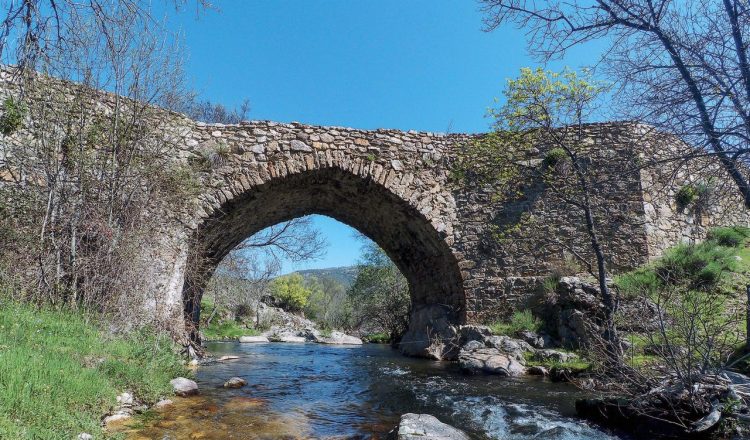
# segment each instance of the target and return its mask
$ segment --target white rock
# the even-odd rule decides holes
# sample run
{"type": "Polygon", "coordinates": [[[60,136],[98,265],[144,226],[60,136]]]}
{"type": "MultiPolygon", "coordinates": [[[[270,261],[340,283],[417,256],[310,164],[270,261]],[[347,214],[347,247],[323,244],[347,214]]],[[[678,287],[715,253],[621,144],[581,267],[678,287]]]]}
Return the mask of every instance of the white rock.
{"type": "Polygon", "coordinates": [[[127,392],[124,392],[119,395],[118,395],[116,399],[119,404],[120,402],[120,405],[132,405],[134,402],[133,395],[127,392]]]}
{"type": "Polygon", "coordinates": [[[433,416],[426,414],[418,414],[408,413],[401,416],[400,422],[397,429],[397,440],[404,440],[469,440],[469,436],[461,430],[441,422],[433,416]]]}
{"type": "Polygon", "coordinates": [[[106,417],[103,422],[105,426],[107,426],[121,422],[122,422],[131,418],[132,417],[130,414],[126,413],[125,413],[120,412],[116,413],[106,417]]]}
{"type": "Polygon", "coordinates": [[[337,331],[333,331],[329,336],[323,336],[318,333],[314,334],[316,342],[324,344],[337,345],[362,345],[363,343],[361,339],[353,336],[347,335],[341,332],[337,331]]]}
{"type": "Polygon", "coordinates": [[[163,399],[159,401],[154,405],[154,409],[160,410],[166,408],[170,406],[174,403],[172,400],[168,399],[163,399]]]}
{"type": "Polygon", "coordinates": [[[170,381],[170,383],[173,387],[175,394],[183,397],[198,394],[198,385],[193,381],[189,379],[183,377],[179,377],[170,381]]]}
{"type": "Polygon", "coordinates": [[[234,360],[239,359],[239,356],[227,355],[226,356],[222,356],[217,360],[221,361],[234,360]]]}
{"type": "Polygon", "coordinates": [[[239,342],[244,343],[260,343],[269,342],[268,338],[264,336],[242,336],[239,338],[239,342]]]}
{"type": "Polygon", "coordinates": [[[92,435],[88,433],[80,433],[76,438],[76,440],[92,440],[94,439],[93,435],[92,435]]]}

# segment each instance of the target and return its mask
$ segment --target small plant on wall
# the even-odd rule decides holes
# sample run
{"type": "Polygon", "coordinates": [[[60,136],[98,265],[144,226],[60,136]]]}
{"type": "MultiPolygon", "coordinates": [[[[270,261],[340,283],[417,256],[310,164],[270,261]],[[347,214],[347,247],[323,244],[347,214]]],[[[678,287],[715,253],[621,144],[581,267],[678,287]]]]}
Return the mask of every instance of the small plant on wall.
{"type": "Polygon", "coordinates": [[[675,199],[677,206],[680,210],[692,207],[697,211],[701,211],[708,206],[709,200],[712,193],[712,187],[711,182],[697,182],[684,185],[680,187],[675,195],[675,199]]]}

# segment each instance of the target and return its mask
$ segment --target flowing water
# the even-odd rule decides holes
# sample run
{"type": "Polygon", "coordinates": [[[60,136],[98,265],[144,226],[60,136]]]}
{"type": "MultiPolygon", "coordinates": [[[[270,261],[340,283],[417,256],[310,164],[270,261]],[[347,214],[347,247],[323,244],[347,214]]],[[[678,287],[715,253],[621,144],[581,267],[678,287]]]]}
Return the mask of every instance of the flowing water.
{"type": "Polygon", "coordinates": [[[477,439],[614,440],[618,438],[575,418],[573,403],[582,393],[568,384],[553,383],[539,378],[506,379],[495,377],[462,375],[455,364],[403,357],[386,346],[371,344],[360,346],[329,346],[317,344],[264,344],[210,343],[207,348],[213,356],[236,355],[239,359],[202,365],[196,373],[201,395],[177,400],[175,405],[157,417],[142,421],[127,432],[130,439],[295,439],[299,438],[362,439],[381,439],[396,425],[401,414],[409,412],[433,414],[442,421],[462,429],[477,439]],[[236,375],[247,380],[248,386],[238,389],[222,389],[223,381],[236,375]]]}

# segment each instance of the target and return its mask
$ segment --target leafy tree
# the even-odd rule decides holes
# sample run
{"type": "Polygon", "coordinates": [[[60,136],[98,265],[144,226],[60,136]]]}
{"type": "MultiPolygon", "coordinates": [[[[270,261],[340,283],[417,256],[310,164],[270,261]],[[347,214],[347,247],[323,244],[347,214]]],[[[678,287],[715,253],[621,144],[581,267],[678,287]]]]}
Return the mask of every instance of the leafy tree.
{"type": "Polygon", "coordinates": [[[289,311],[298,312],[303,310],[307,304],[312,292],[309,288],[305,287],[303,277],[297,273],[293,273],[288,275],[278,277],[273,280],[270,285],[270,289],[273,295],[282,302],[282,308],[289,311]]]}
{"type": "Polygon", "coordinates": [[[721,165],[731,177],[746,206],[750,208],[750,184],[743,168],[750,160],[750,65],[748,61],[748,39],[750,32],[750,7],[745,0],[704,0],[684,1],[662,0],[599,0],[592,2],[505,0],[483,0],[487,30],[492,30],[508,22],[528,30],[530,51],[544,60],[562,56],[569,49],[593,40],[602,40],[610,45],[601,58],[610,75],[618,81],[618,97],[612,103],[621,105],[621,109],[628,119],[643,120],[659,128],[679,135],[701,150],[689,150],[667,160],[680,162],[710,155],[718,158],[721,165]]]}
{"type": "MultiPolygon", "coordinates": [[[[590,162],[601,152],[588,140],[591,135],[586,128],[587,122],[595,116],[601,96],[607,91],[607,86],[593,80],[587,72],[581,74],[571,71],[556,72],[524,68],[517,79],[508,80],[505,92],[506,102],[502,107],[490,110],[490,115],[494,120],[494,132],[469,145],[458,165],[465,170],[464,174],[503,189],[504,193],[496,197],[522,198],[529,185],[541,184],[552,199],[571,211],[587,235],[589,246],[586,254],[549,233],[546,239],[567,248],[597,279],[606,315],[604,319],[606,328],[603,336],[606,341],[609,360],[621,365],[622,352],[614,323],[617,301],[608,285],[608,261],[599,230],[607,212],[601,189],[606,180],[590,162]],[[540,149],[545,152],[542,160],[534,160],[540,149]]],[[[534,214],[530,213],[508,228],[498,232],[501,238],[525,228],[533,228],[534,214]]]]}
{"type": "Polygon", "coordinates": [[[373,324],[377,326],[379,331],[388,332],[392,341],[397,340],[405,331],[408,326],[408,322],[411,300],[407,281],[381,248],[372,242],[364,247],[362,261],[359,265],[357,275],[348,293],[354,309],[355,321],[358,327],[368,324],[373,324]]]}
{"type": "Polygon", "coordinates": [[[325,328],[340,328],[347,329],[351,327],[352,311],[352,305],[347,294],[347,287],[331,276],[320,276],[306,280],[306,284],[311,291],[311,295],[305,308],[305,316],[317,322],[325,328]]]}

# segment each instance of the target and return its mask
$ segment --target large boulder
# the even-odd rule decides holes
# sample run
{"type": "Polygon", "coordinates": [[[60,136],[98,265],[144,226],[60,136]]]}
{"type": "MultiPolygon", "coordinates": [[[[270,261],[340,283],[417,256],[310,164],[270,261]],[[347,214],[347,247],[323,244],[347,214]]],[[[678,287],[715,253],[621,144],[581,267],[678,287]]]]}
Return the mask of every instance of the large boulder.
{"type": "Polygon", "coordinates": [[[522,361],[525,359],[525,352],[534,352],[535,350],[531,345],[524,341],[519,339],[515,339],[508,336],[491,336],[486,338],[484,342],[487,347],[496,349],[508,355],[517,360],[522,361]]]}
{"type": "Polygon", "coordinates": [[[526,368],[522,360],[515,357],[497,348],[479,348],[473,344],[466,346],[460,350],[459,357],[459,364],[462,370],[471,374],[487,374],[498,375],[506,377],[514,376],[518,376],[526,374],[526,368]]]}
{"type": "Polygon", "coordinates": [[[265,343],[269,342],[269,339],[265,336],[242,336],[238,339],[240,343],[265,343]]]}
{"type": "Polygon", "coordinates": [[[338,345],[362,345],[363,343],[361,339],[338,331],[332,331],[331,333],[325,336],[318,332],[314,333],[315,342],[323,344],[338,345]]]}
{"type": "Polygon", "coordinates": [[[437,304],[429,304],[414,308],[411,315],[409,327],[399,343],[399,348],[403,354],[408,356],[421,357],[438,360],[455,360],[459,350],[459,328],[453,324],[452,314],[449,307],[437,304]]]}
{"type": "Polygon", "coordinates": [[[461,430],[439,421],[436,417],[426,414],[420,414],[409,413],[402,415],[398,426],[390,433],[389,438],[395,440],[469,440],[469,436],[461,430]]]}
{"type": "Polygon", "coordinates": [[[192,380],[183,377],[179,377],[170,381],[171,386],[172,385],[174,393],[179,396],[185,397],[198,394],[198,387],[197,383],[192,380]]]}

